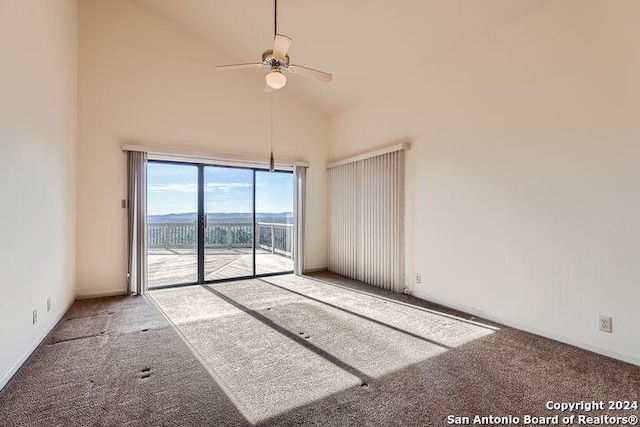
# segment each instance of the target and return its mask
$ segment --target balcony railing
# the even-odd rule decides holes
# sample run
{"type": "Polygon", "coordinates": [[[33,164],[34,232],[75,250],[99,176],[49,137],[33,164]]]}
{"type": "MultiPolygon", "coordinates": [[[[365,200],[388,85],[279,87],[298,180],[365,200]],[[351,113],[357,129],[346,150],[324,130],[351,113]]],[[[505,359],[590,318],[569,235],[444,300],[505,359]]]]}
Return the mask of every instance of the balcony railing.
{"type": "MultiPolygon", "coordinates": [[[[195,223],[147,223],[147,244],[149,249],[191,249],[197,247],[197,227],[195,223]]],[[[252,223],[223,223],[217,224],[209,223],[205,230],[205,248],[252,248],[253,242],[252,234],[253,230],[252,223]]],[[[255,247],[291,258],[292,256],[293,224],[271,223],[257,222],[256,227],[255,247]]]]}
{"type": "Polygon", "coordinates": [[[256,225],[256,234],[257,232],[256,246],[276,254],[282,255],[291,258],[292,256],[293,224],[269,223],[262,223],[258,222],[256,225]]]}

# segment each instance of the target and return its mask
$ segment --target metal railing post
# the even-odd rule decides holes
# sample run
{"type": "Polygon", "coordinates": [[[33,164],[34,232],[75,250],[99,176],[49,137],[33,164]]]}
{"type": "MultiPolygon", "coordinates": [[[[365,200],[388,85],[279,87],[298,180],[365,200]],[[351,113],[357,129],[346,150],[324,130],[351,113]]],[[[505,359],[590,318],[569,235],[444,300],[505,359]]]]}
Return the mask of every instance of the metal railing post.
{"type": "Polygon", "coordinates": [[[274,253],[275,253],[275,228],[273,224],[271,226],[271,252],[274,253]]]}

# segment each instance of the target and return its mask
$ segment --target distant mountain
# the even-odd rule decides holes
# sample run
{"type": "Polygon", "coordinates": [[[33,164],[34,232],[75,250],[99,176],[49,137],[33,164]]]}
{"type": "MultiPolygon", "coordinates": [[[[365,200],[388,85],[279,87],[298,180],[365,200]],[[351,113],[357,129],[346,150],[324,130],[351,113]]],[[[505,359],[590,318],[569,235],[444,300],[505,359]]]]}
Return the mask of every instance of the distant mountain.
{"type": "Polygon", "coordinates": [[[181,214],[176,214],[154,215],[148,215],[146,220],[150,223],[159,223],[161,222],[166,223],[192,223],[196,221],[197,215],[196,213],[183,213],[181,214]]]}
{"type": "MultiPolygon", "coordinates": [[[[253,218],[252,213],[208,213],[207,218],[209,223],[227,224],[230,223],[251,223],[253,218]]],[[[197,213],[181,213],[179,214],[148,215],[147,219],[149,223],[194,223],[197,218],[197,213]]],[[[258,222],[267,222],[287,224],[293,223],[293,214],[290,212],[284,212],[282,213],[256,213],[256,218],[258,222]]]]}

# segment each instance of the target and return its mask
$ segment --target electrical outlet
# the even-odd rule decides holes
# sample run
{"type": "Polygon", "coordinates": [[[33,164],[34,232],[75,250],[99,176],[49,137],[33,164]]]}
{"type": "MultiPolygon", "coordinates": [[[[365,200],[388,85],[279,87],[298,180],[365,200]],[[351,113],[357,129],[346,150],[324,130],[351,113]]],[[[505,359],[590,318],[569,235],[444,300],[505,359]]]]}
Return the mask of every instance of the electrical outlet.
{"type": "Polygon", "coordinates": [[[601,315],[599,317],[599,321],[598,326],[599,324],[599,330],[604,332],[611,333],[612,331],[612,319],[613,318],[601,315]]]}
{"type": "Polygon", "coordinates": [[[35,325],[38,319],[38,314],[37,309],[35,309],[33,310],[32,319],[32,323],[35,325]]]}
{"type": "Polygon", "coordinates": [[[47,311],[48,313],[51,309],[51,297],[48,297],[47,300],[47,311]]]}
{"type": "Polygon", "coordinates": [[[415,276],[415,280],[416,284],[420,284],[422,282],[422,278],[420,273],[417,273],[415,276]]]}

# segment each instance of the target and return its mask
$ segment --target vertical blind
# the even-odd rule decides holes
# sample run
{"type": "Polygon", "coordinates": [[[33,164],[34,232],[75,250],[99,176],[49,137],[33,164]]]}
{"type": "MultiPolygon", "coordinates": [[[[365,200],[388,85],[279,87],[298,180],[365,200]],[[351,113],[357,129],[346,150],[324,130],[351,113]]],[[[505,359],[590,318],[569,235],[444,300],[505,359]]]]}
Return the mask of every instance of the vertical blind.
{"type": "Polygon", "coordinates": [[[293,260],[294,258],[294,273],[299,275],[304,273],[304,255],[306,204],[306,177],[307,167],[303,166],[294,166],[294,180],[296,188],[294,192],[294,214],[295,218],[294,237],[293,245],[294,249],[293,260]]]}
{"type": "Polygon", "coordinates": [[[350,162],[342,162],[329,168],[330,213],[329,224],[329,270],[336,273],[385,289],[402,292],[404,279],[404,150],[400,149],[379,155],[350,162]]]}

